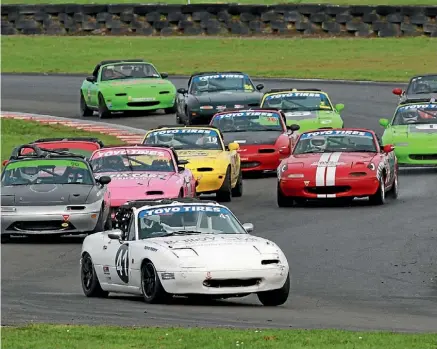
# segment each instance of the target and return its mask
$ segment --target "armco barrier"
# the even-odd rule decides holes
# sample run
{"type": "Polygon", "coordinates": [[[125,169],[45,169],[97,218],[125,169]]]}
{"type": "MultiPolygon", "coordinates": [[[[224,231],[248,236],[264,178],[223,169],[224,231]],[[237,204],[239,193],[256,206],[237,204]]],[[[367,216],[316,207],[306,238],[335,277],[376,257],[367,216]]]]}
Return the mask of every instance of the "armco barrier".
{"type": "Polygon", "coordinates": [[[58,5],[2,5],[1,35],[20,35],[140,35],[144,36],[157,35],[165,36],[176,35],[211,35],[215,36],[226,35],[298,36],[303,35],[368,37],[423,36],[437,37],[437,6],[344,6],[309,4],[267,6],[263,5],[213,4],[179,5],[141,5],[135,4],[89,5],[62,4],[58,5]]]}

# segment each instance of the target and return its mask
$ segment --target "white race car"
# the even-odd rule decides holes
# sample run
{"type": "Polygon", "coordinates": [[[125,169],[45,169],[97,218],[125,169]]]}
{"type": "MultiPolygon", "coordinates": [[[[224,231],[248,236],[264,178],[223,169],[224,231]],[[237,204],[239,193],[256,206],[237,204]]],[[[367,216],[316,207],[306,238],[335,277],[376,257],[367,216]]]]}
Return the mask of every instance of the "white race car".
{"type": "Polygon", "coordinates": [[[81,257],[81,281],[84,294],[89,297],[106,297],[109,292],[128,293],[142,295],[147,303],[163,303],[173,296],[197,296],[220,299],[245,296],[256,292],[262,305],[275,306],[284,304],[288,298],[290,286],[289,266],[285,255],[274,242],[248,234],[253,230],[253,224],[247,223],[242,225],[229,209],[213,201],[206,201],[193,198],[184,198],[149,201],[131,201],[120,207],[116,214],[117,226],[121,228],[88,235],[83,242],[81,257]]]}

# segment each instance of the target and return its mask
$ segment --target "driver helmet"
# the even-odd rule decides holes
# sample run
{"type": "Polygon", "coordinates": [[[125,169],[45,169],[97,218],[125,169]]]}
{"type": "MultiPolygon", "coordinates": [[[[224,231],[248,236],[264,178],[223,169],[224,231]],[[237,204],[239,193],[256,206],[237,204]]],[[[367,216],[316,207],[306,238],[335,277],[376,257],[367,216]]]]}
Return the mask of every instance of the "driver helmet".
{"type": "Polygon", "coordinates": [[[325,150],[327,146],[327,141],[325,137],[315,137],[310,140],[310,144],[312,149],[323,150],[325,150]]]}
{"type": "Polygon", "coordinates": [[[271,98],[267,100],[267,106],[270,107],[280,109],[282,106],[282,102],[281,98],[271,98]]]}
{"type": "Polygon", "coordinates": [[[155,137],[157,137],[157,144],[160,144],[169,145],[173,142],[174,138],[174,134],[170,133],[162,133],[164,134],[159,134],[155,137]]]}
{"type": "Polygon", "coordinates": [[[103,160],[103,166],[101,167],[108,167],[116,169],[125,167],[125,165],[122,157],[118,155],[111,155],[113,156],[104,157],[103,160]]]}
{"type": "Polygon", "coordinates": [[[31,182],[35,182],[38,177],[40,171],[38,167],[27,167],[19,169],[19,173],[21,177],[22,178],[31,182]]]}
{"type": "Polygon", "coordinates": [[[409,124],[409,123],[413,123],[417,122],[418,118],[418,113],[415,111],[409,111],[405,113],[404,112],[403,117],[404,123],[409,124]]]}
{"type": "Polygon", "coordinates": [[[206,91],[208,88],[208,80],[202,80],[200,79],[197,83],[197,89],[200,91],[206,91]]]}
{"type": "Polygon", "coordinates": [[[104,71],[104,77],[108,79],[112,78],[116,75],[115,74],[113,67],[107,67],[104,71]]]}
{"type": "Polygon", "coordinates": [[[145,216],[143,220],[143,224],[146,229],[150,229],[157,226],[162,227],[161,224],[160,216],[158,215],[152,215],[150,216],[145,216]]]}
{"type": "Polygon", "coordinates": [[[219,127],[220,129],[226,131],[234,129],[235,125],[234,121],[232,118],[228,117],[225,117],[220,120],[219,127]]]}

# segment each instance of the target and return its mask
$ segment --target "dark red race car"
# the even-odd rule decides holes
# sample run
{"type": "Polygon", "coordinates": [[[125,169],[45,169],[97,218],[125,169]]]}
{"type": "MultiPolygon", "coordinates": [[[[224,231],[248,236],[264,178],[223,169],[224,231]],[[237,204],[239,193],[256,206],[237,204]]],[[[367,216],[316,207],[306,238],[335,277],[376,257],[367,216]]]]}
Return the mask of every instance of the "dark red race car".
{"type": "MultiPolygon", "coordinates": [[[[69,138],[45,138],[36,140],[27,144],[33,144],[38,146],[39,148],[44,149],[59,151],[64,151],[84,156],[88,158],[94,151],[104,147],[103,142],[96,138],[86,137],[71,137],[69,138]]],[[[20,148],[20,155],[26,155],[34,151],[30,148],[20,148]]],[[[7,164],[8,160],[4,160],[2,164],[4,165],[7,164]]],[[[13,153],[17,151],[17,147],[13,152],[13,153]]]]}
{"type": "Polygon", "coordinates": [[[291,155],[282,161],[278,168],[277,202],[279,207],[290,207],[296,202],[314,199],[344,199],[352,201],[354,198],[369,197],[372,204],[380,205],[385,203],[386,195],[398,198],[398,164],[393,145],[386,145],[382,147],[377,137],[373,131],[365,129],[326,129],[301,133],[291,155]]]}
{"type": "Polygon", "coordinates": [[[228,111],[215,114],[209,124],[219,129],[222,133],[226,144],[233,142],[239,143],[240,147],[238,151],[241,159],[241,167],[243,172],[252,172],[275,171],[282,159],[290,155],[292,147],[297,138],[296,130],[300,129],[298,125],[285,126],[285,117],[279,110],[261,109],[247,110],[228,111]]]}

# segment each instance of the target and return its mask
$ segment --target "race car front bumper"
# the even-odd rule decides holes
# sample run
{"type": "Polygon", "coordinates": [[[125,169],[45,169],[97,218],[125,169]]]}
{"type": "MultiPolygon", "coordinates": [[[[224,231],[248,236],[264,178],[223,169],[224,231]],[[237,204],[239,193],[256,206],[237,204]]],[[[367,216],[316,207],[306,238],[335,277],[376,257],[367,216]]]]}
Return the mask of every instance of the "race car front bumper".
{"type": "Polygon", "coordinates": [[[222,186],[225,179],[226,175],[225,173],[221,173],[210,171],[212,172],[199,172],[192,170],[194,176],[198,181],[199,184],[196,188],[196,194],[205,194],[214,193],[218,191],[222,186]]]}
{"type": "Polygon", "coordinates": [[[240,152],[241,168],[242,172],[272,171],[276,171],[281,161],[285,156],[281,155],[277,149],[271,149],[275,151],[268,153],[252,153],[240,152]]]}
{"type": "Polygon", "coordinates": [[[123,96],[117,96],[105,97],[105,102],[107,107],[111,112],[134,111],[142,111],[164,109],[173,107],[175,100],[175,95],[169,94],[164,94],[156,98],[152,97],[145,97],[131,98],[127,95],[123,96]]]}
{"type": "Polygon", "coordinates": [[[397,157],[399,165],[422,166],[437,166],[437,144],[434,148],[415,149],[411,149],[395,146],[395,153],[397,157]]]}
{"type": "Polygon", "coordinates": [[[288,274],[288,268],[283,266],[256,270],[209,270],[196,268],[195,270],[189,268],[185,271],[159,271],[159,275],[162,285],[166,292],[178,295],[196,294],[213,295],[231,295],[246,294],[279,289],[284,285],[288,274]]]}
{"type": "Polygon", "coordinates": [[[311,199],[323,199],[365,197],[373,195],[377,192],[379,185],[379,180],[374,176],[367,174],[366,176],[358,177],[337,178],[334,186],[316,186],[314,181],[307,181],[302,178],[292,178],[280,179],[279,185],[284,196],[311,199]]]}
{"type": "Polygon", "coordinates": [[[84,205],[84,209],[80,211],[76,211],[67,210],[67,206],[14,206],[4,206],[1,208],[2,212],[1,217],[1,235],[61,235],[80,234],[93,231],[98,221],[101,202],[96,204],[84,205]]]}

